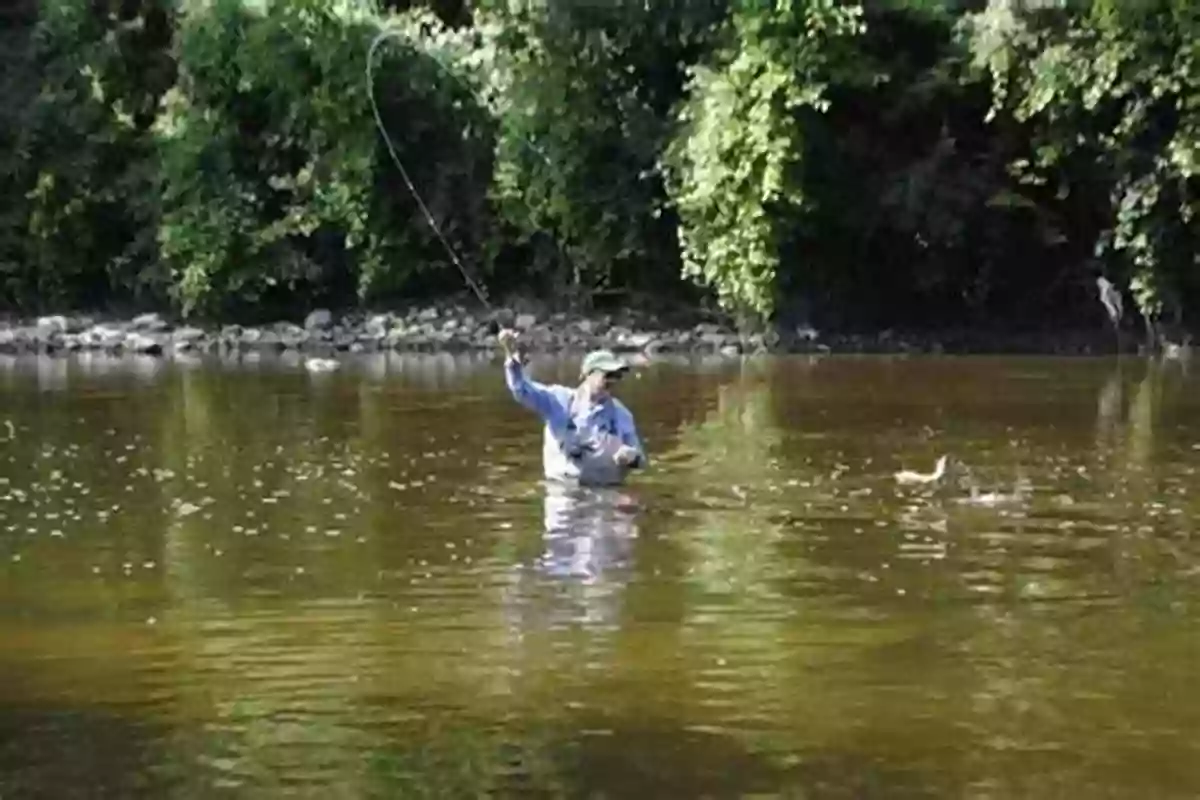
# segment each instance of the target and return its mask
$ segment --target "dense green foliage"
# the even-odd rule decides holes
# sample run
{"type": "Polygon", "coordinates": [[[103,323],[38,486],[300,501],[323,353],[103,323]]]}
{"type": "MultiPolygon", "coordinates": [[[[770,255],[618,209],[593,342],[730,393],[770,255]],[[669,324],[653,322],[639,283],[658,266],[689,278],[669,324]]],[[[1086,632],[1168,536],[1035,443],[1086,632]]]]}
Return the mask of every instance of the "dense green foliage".
{"type": "Polygon", "coordinates": [[[45,0],[4,10],[0,62],[0,300],[15,308],[170,304],[186,315],[268,314],[322,304],[379,304],[465,287],[442,236],[471,276],[493,294],[525,290],[583,305],[630,293],[714,301],[745,319],[778,317],[792,321],[807,307],[818,325],[1003,324],[1097,319],[1094,278],[1105,273],[1150,320],[1181,324],[1200,295],[1198,165],[1200,154],[1200,11],[1189,0],[1071,3],[863,3],[829,0],[568,3],[503,0],[394,3],[383,9],[361,0],[45,0]],[[437,226],[430,225],[374,123],[372,92],[392,145],[437,226]]]}

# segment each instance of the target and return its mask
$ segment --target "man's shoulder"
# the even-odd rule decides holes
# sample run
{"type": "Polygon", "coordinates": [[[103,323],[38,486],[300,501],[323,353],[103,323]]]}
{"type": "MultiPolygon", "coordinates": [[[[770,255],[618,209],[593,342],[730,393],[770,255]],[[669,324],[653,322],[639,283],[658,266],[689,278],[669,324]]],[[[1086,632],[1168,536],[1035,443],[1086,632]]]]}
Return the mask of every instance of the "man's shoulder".
{"type": "Polygon", "coordinates": [[[574,394],[574,389],[565,385],[553,383],[543,384],[546,390],[552,394],[557,400],[565,404],[569,403],[574,394]]]}

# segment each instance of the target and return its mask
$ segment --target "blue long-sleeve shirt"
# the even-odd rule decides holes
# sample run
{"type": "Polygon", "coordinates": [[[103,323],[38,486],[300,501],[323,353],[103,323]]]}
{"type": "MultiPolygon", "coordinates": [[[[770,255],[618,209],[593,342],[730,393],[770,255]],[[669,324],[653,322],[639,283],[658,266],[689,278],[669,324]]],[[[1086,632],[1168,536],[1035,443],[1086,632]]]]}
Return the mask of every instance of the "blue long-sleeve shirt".
{"type": "Polygon", "coordinates": [[[547,478],[596,485],[621,484],[628,469],[615,463],[611,457],[616,448],[605,444],[613,439],[637,451],[638,457],[632,466],[639,469],[648,463],[632,414],[620,400],[609,396],[599,402],[587,404],[579,397],[576,390],[566,386],[541,384],[527,377],[519,360],[510,356],[505,362],[506,383],[514,399],[540,416],[544,423],[543,446],[544,473],[547,478]]]}

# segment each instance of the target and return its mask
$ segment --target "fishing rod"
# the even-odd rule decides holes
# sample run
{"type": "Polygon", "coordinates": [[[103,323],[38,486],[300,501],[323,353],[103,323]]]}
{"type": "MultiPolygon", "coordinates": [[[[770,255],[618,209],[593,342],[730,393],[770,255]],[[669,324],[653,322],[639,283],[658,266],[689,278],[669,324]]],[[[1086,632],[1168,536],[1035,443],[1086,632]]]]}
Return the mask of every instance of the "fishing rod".
{"type": "Polygon", "coordinates": [[[394,36],[398,38],[400,32],[394,30],[384,29],[373,40],[367,54],[366,76],[369,99],[377,126],[389,152],[404,181],[430,226],[459,270],[469,287],[484,306],[490,310],[492,307],[484,292],[473,279],[443,234],[434,217],[417,190],[397,153],[384,123],[374,96],[374,58],[376,49],[385,40],[394,36]]]}
{"type": "MultiPolygon", "coordinates": [[[[374,69],[376,49],[390,37],[401,41],[405,32],[392,28],[384,28],[373,39],[367,53],[366,76],[368,96],[377,127],[382,136],[390,156],[410,192],[416,201],[424,217],[474,294],[487,309],[495,311],[484,291],[472,277],[442,232],[439,225],[418,191],[397,153],[393,141],[388,133],[375,98],[374,69]]],[[[431,53],[426,53],[442,71],[459,81],[475,94],[472,88],[431,53]]],[[[525,136],[518,132],[517,136],[552,169],[554,164],[525,136]]],[[[496,118],[497,113],[476,95],[476,100],[496,118]]],[[[578,273],[569,255],[564,250],[562,254],[574,272],[578,273]]]]}

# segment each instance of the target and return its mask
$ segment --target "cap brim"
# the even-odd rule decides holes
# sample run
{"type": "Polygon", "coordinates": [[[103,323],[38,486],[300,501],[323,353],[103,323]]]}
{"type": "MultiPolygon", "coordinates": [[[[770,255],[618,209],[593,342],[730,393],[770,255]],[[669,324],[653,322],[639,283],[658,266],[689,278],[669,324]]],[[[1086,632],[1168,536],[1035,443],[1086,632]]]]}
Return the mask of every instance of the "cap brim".
{"type": "Polygon", "coordinates": [[[622,375],[630,370],[630,365],[620,360],[612,361],[606,360],[595,364],[589,365],[580,372],[583,376],[595,372],[600,372],[606,375],[622,375]]]}

